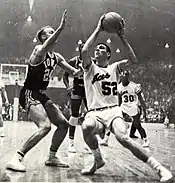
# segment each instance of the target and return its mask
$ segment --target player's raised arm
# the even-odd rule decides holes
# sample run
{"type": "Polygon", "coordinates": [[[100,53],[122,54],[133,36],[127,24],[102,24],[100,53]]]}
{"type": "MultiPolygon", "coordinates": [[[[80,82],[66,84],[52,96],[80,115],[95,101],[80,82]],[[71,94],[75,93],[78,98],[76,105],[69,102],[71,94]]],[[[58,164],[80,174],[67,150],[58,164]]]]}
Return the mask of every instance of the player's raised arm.
{"type": "Polygon", "coordinates": [[[41,50],[39,51],[42,52],[47,52],[52,45],[53,47],[53,45],[62,31],[64,29],[67,15],[67,10],[65,10],[62,16],[61,21],[59,26],[50,37],[46,40],[42,46],[41,50]]]}
{"type": "Polygon", "coordinates": [[[41,62],[41,60],[43,60],[45,56],[45,53],[49,52],[54,46],[58,37],[64,28],[65,27],[65,23],[67,14],[67,10],[65,10],[62,16],[61,22],[58,28],[55,30],[50,26],[45,26],[40,29],[37,33],[37,37],[41,44],[36,46],[33,51],[29,59],[29,62],[34,65],[35,65],[41,62]]]}
{"type": "Polygon", "coordinates": [[[90,66],[92,62],[91,58],[89,54],[89,51],[88,51],[90,47],[95,41],[97,38],[99,34],[102,30],[102,22],[105,17],[105,15],[102,15],[99,20],[96,28],[94,31],[85,43],[82,50],[82,54],[83,66],[84,69],[88,69],[90,66]]]}
{"type": "Polygon", "coordinates": [[[136,63],[137,62],[138,62],[137,58],[133,50],[126,37],[124,34],[124,27],[121,26],[121,28],[117,33],[124,46],[125,49],[128,54],[128,56],[129,60],[136,63]]]}

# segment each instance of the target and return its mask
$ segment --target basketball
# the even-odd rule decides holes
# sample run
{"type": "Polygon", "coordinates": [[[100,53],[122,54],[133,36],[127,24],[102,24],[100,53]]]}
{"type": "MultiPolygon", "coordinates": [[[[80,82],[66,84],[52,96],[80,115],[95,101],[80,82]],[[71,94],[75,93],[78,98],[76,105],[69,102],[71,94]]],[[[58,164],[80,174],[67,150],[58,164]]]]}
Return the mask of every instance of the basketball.
{"type": "Polygon", "coordinates": [[[114,12],[110,12],[106,14],[104,20],[103,18],[102,26],[103,30],[109,33],[117,33],[117,31],[121,29],[123,26],[124,28],[124,21],[123,19],[118,13],[114,12]]]}

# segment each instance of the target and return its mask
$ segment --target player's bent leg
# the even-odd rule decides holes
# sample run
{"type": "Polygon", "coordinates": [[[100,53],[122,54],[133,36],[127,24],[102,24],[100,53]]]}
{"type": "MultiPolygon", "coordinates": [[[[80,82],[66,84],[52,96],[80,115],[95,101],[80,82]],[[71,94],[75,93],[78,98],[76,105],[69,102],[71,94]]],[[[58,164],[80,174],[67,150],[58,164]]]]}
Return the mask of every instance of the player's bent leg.
{"type": "Polygon", "coordinates": [[[172,176],[171,172],[164,167],[148,153],[142,146],[130,138],[126,133],[126,126],[121,118],[116,118],[112,123],[111,128],[112,126],[112,131],[115,135],[116,139],[126,148],[130,150],[135,156],[144,162],[148,164],[159,173],[160,177],[161,177],[160,182],[163,182],[171,180],[173,176],[172,176]]]}
{"type": "Polygon", "coordinates": [[[29,114],[33,122],[37,125],[38,129],[21,147],[17,152],[13,158],[7,163],[6,168],[11,169],[16,171],[20,171],[22,172],[26,171],[26,169],[24,165],[23,166],[22,161],[26,153],[36,145],[42,138],[46,136],[51,129],[50,121],[49,120],[42,105],[40,104],[36,105],[31,105],[29,112],[29,114]]]}
{"type": "Polygon", "coordinates": [[[139,137],[135,135],[136,129],[135,125],[132,121],[132,123],[130,131],[130,137],[133,138],[137,138],[135,139],[139,138],[139,137]]]}
{"type": "Polygon", "coordinates": [[[21,151],[24,155],[25,154],[33,147],[44,137],[46,136],[51,129],[51,124],[42,105],[40,104],[39,104],[35,106],[33,105],[31,105],[29,113],[29,115],[32,121],[37,125],[38,129],[38,131],[33,134],[23,145],[20,149],[20,153],[21,151]]]}
{"type": "MultiPolygon", "coordinates": [[[[74,133],[75,135],[76,126],[69,125],[69,144],[68,151],[71,153],[76,153],[76,151],[74,143],[74,133]]],[[[71,119],[69,119],[69,124],[71,121],[71,119]]],[[[78,119],[77,117],[77,121],[78,123],[78,119]]]]}
{"type": "Polygon", "coordinates": [[[133,123],[135,126],[137,130],[138,128],[138,130],[140,134],[142,140],[143,138],[143,142],[142,146],[145,147],[149,147],[150,142],[148,137],[146,133],[146,131],[142,126],[140,119],[140,114],[138,114],[132,118],[134,119],[133,123]]]}
{"type": "Polygon", "coordinates": [[[73,95],[72,93],[71,100],[71,112],[72,114],[69,120],[69,144],[68,151],[72,153],[76,153],[76,151],[74,143],[75,132],[76,126],[77,126],[79,122],[78,120],[80,107],[82,102],[82,100],[81,96],[77,95],[73,95]]]}
{"type": "Polygon", "coordinates": [[[49,153],[48,158],[45,163],[46,166],[52,166],[63,167],[68,168],[69,166],[68,164],[62,161],[58,158],[56,156],[57,151],[60,146],[62,143],[67,133],[69,124],[68,123],[67,119],[64,116],[58,107],[52,102],[48,101],[45,106],[45,109],[48,116],[50,120],[57,128],[54,133],[52,139],[49,153]]]}
{"type": "Polygon", "coordinates": [[[85,141],[91,150],[93,154],[94,157],[94,161],[92,165],[82,170],[81,173],[84,175],[90,175],[94,174],[96,170],[104,166],[105,163],[103,159],[98,145],[98,141],[96,135],[97,134],[101,133],[101,131],[103,131],[104,126],[100,122],[96,122],[93,120],[89,118],[86,118],[82,125],[83,136],[85,141]]]}

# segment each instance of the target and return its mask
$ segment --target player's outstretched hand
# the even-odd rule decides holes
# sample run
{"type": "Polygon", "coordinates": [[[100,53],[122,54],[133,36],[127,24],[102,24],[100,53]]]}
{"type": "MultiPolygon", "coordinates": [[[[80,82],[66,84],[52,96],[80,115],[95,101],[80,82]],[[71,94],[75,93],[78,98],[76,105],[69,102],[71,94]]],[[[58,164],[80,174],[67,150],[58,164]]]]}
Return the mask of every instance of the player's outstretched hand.
{"type": "Polygon", "coordinates": [[[65,10],[63,14],[61,19],[60,28],[64,29],[66,21],[67,15],[67,10],[65,10]]]}
{"type": "Polygon", "coordinates": [[[120,38],[124,36],[125,26],[124,28],[125,22],[123,18],[119,23],[120,26],[118,30],[117,28],[117,33],[120,38]]]}
{"type": "Polygon", "coordinates": [[[105,14],[103,14],[100,18],[97,25],[97,30],[102,31],[103,30],[103,26],[102,23],[105,17],[105,14]]]}

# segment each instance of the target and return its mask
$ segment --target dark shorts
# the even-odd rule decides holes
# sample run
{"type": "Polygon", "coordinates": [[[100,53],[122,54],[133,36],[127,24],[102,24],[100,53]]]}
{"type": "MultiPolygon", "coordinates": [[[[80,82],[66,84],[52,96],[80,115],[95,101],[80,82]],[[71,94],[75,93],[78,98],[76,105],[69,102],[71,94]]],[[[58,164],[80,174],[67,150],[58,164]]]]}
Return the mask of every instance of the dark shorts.
{"type": "Polygon", "coordinates": [[[85,91],[84,87],[76,87],[78,88],[73,88],[72,90],[71,99],[78,99],[85,98],[85,91]]]}
{"type": "Polygon", "coordinates": [[[29,109],[31,105],[35,105],[42,104],[44,107],[45,105],[50,99],[44,92],[45,91],[33,91],[28,89],[22,88],[20,92],[19,101],[20,105],[24,108],[22,109],[28,110],[29,110],[29,109]]]}

